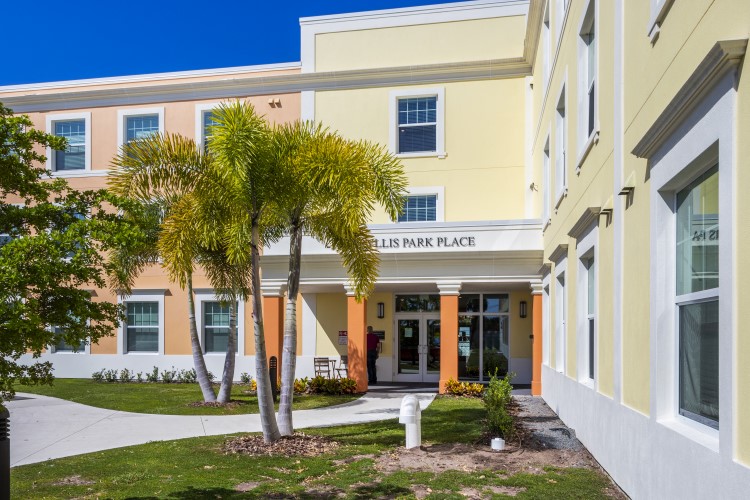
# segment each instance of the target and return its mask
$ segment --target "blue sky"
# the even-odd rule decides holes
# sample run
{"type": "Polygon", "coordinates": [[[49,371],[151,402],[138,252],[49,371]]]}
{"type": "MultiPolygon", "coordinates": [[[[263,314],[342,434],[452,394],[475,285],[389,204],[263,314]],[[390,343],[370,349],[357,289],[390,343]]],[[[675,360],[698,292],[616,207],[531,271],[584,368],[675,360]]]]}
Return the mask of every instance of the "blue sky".
{"type": "Polygon", "coordinates": [[[188,0],[130,0],[123,2],[111,0],[81,0],[64,2],[59,0],[4,0],[0,12],[3,19],[0,38],[3,54],[0,70],[0,85],[6,85],[76,79],[295,61],[299,61],[299,17],[442,3],[448,2],[437,0],[348,0],[269,1],[237,0],[200,1],[188,0]]]}

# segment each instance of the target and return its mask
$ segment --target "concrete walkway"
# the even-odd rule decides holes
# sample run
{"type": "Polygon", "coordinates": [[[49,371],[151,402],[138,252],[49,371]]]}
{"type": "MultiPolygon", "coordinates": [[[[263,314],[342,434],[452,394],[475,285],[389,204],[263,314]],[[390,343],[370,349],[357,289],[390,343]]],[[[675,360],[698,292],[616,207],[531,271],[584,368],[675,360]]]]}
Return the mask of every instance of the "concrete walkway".
{"type": "MultiPolygon", "coordinates": [[[[223,416],[184,416],[141,414],[96,408],[56,398],[31,394],[18,393],[15,399],[4,404],[11,413],[10,425],[11,465],[15,466],[154,441],[245,432],[261,432],[259,414],[223,416]]],[[[294,411],[293,420],[296,429],[345,425],[397,418],[404,392],[391,392],[381,386],[378,391],[368,393],[358,400],[341,405],[311,410],[294,411]]],[[[424,409],[431,403],[436,394],[425,391],[416,393],[424,409]]]]}

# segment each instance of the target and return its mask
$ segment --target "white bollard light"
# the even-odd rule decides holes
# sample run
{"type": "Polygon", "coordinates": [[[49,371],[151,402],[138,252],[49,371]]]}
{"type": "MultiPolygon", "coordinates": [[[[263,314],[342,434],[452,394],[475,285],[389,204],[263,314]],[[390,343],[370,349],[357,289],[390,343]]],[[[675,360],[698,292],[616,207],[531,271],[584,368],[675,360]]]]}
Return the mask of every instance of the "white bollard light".
{"type": "Polygon", "coordinates": [[[405,424],[406,440],[406,448],[409,449],[421,446],[421,408],[417,397],[413,395],[408,395],[403,398],[400,411],[399,423],[405,424]]]}

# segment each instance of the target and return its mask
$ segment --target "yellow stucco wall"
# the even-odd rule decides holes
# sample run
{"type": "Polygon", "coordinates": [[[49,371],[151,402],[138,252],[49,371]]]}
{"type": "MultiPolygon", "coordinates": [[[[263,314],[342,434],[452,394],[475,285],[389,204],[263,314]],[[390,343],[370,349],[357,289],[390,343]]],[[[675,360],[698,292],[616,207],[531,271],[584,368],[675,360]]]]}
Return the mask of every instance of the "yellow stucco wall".
{"type": "Polygon", "coordinates": [[[316,304],[316,322],[317,320],[316,354],[322,356],[338,356],[342,354],[347,354],[347,345],[338,345],[338,332],[341,330],[347,330],[347,306],[346,295],[343,293],[322,293],[317,295],[316,304]]]}
{"type": "Polygon", "coordinates": [[[525,30],[525,16],[510,17],[396,27],[318,34],[315,39],[316,71],[331,71],[472,61],[518,57],[522,55],[525,30]]]}
{"type": "Polygon", "coordinates": [[[515,291],[510,293],[510,314],[509,318],[510,326],[510,354],[512,358],[530,358],[532,355],[532,340],[530,336],[532,333],[532,305],[533,301],[530,292],[515,291]],[[520,304],[521,301],[526,301],[527,305],[527,318],[521,318],[519,314],[520,304]]]}
{"type": "MultiPolygon", "coordinates": [[[[445,90],[445,148],[447,155],[443,160],[436,157],[402,159],[411,187],[428,186],[445,186],[445,221],[516,219],[524,218],[524,199],[527,188],[524,176],[524,112],[525,102],[523,78],[507,80],[454,83],[442,85],[445,90]]],[[[321,92],[316,92],[316,119],[352,139],[368,139],[385,145],[389,143],[389,125],[390,88],[321,92]]],[[[390,222],[381,209],[373,214],[373,223],[390,222]]],[[[421,88],[409,86],[397,90],[421,88]]]]}

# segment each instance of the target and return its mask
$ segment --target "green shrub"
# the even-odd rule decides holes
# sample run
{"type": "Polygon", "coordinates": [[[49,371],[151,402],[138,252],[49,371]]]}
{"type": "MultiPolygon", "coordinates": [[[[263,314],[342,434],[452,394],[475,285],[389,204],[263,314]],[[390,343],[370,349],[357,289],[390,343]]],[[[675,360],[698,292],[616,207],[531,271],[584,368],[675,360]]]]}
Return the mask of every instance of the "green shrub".
{"type": "Polygon", "coordinates": [[[151,372],[146,375],[146,381],[149,382],[154,382],[152,383],[158,382],[159,378],[159,371],[157,366],[154,366],[151,372]]]}
{"type": "Polygon", "coordinates": [[[134,378],[134,374],[129,369],[125,368],[121,370],[120,371],[119,378],[120,382],[126,383],[131,382],[134,378]]]}
{"type": "Polygon", "coordinates": [[[446,382],[445,387],[446,394],[457,396],[470,397],[481,397],[485,387],[481,383],[461,382],[451,378],[446,382]]]}
{"type": "Polygon", "coordinates": [[[510,373],[506,374],[504,378],[498,378],[496,372],[491,378],[483,397],[483,401],[487,411],[487,422],[490,433],[493,434],[497,433],[506,440],[510,439],[513,435],[514,431],[514,425],[513,418],[509,412],[509,406],[512,400],[511,392],[512,388],[511,381],[514,374],[510,373]]]}
{"type": "Polygon", "coordinates": [[[305,393],[308,387],[309,381],[309,380],[307,377],[300,379],[295,379],[294,384],[294,393],[300,394],[305,393]]]}
{"type": "Polygon", "coordinates": [[[172,370],[165,370],[161,372],[161,378],[163,383],[172,383],[177,381],[177,371],[172,366],[172,370]]]}
{"type": "Polygon", "coordinates": [[[143,378],[143,374],[142,372],[138,372],[136,375],[136,382],[141,383],[144,381],[143,378]]]}
{"type": "Polygon", "coordinates": [[[103,375],[104,381],[112,383],[117,381],[117,372],[114,368],[109,370],[104,370],[103,375]]]}
{"type": "Polygon", "coordinates": [[[190,370],[181,369],[177,375],[177,383],[195,383],[197,379],[197,375],[194,369],[191,368],[190,370]]]}
{"type": "Polygon", "coordinates": [[[104,369],[99,370],[99,371],[92,373],[92,380],[96,382],[103,382],[104,378],[104,369]]]}
{"type": "Polygon", "coordinates": [[[316,376],[307,383],[307,392],[311,394],[327,394],[332,395],[351,394],[356,392],[357,384],[354,380],[349,378],[337,379],[330,379],[320,376],[316,376]]]}
{"type": "Polygon", "coordinates": [[[249,373],[243,371],[240,375],[240,382],[243,384],[250,384],[252,377],[249,373]]]}

